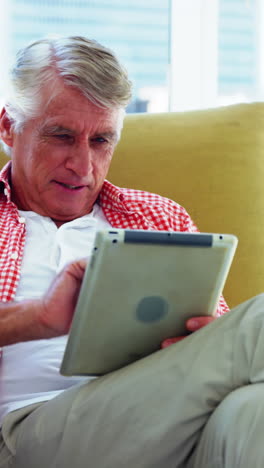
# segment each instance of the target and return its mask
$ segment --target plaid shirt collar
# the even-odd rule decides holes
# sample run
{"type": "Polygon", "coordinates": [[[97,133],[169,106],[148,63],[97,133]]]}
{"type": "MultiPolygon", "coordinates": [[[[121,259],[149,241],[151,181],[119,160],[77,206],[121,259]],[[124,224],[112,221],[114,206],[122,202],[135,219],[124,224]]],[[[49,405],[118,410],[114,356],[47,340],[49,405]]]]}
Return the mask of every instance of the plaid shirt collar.
{"type": "Polygon", "coordinates": [[[9,161],[0,172],[0,192],[6,196],[8,202],[11,202],[11,189],[10,185],[11,165],[11,161],[9,161]]]}

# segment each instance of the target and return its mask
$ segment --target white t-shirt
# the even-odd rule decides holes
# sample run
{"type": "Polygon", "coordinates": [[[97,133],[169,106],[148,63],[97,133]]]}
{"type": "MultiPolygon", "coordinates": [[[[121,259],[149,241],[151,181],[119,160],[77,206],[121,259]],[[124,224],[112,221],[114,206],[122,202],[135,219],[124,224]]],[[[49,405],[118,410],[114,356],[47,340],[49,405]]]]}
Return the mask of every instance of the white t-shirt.
{"type": "MultiPolygon", "coordinates": [[[[69,262],[82,258],[90,256],[96,231],[110,226],[99,206],[95,205],[92,212],[80,218],[64,224],[58,228],[50,218],[41,216],[33,212],[20,211],[20,216],[25,218],[27,234],[21,272],[21,277],[16,294],[15,300],[20,301],[24,299],[41,297],[46,291],[54,278],[63,268],[69,262]]],[[[80,377],[64,377],[58,374],[66,343],[67,335],[56,338],[24,342],[4,347],[2,360],[0,368],[0,424],[5,414],[11,411],[30,404],[51,399],[67,388],[73,385],[94,378],[80,377]]]]}

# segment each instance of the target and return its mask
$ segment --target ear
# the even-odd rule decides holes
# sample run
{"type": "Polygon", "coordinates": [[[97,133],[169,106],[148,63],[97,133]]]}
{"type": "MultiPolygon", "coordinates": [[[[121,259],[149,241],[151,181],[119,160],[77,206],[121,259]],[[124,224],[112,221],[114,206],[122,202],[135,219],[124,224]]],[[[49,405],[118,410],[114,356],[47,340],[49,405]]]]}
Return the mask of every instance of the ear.
{"type": "Polygon", "coordinates": [[[1,112],[0,117],[0,137],[3,141],[6,144],[10,147],[14,146],[13,145],[13,141],[14,133],[12,127],[12,123],[10,118],[5,108],[6,107],[4,107],[1,112]]]}

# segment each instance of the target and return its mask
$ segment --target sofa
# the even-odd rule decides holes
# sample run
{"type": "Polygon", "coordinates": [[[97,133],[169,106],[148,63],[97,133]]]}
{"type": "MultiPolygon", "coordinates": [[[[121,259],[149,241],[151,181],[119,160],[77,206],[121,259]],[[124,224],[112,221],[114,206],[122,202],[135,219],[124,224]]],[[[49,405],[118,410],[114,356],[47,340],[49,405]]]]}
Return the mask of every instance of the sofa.
{"type": "MultiPolygon", "coordinates": [[[[173,199],[185,207],[201,231],[207,232],[234,233],[239,239],[238,248],[223,292],[228,305],[232,307],[245,300],[264,291],[264,103],[252,103],[229,106],[208,110],[155,114],[132,114],[126,116],[122,136],[115,152],[108,179],[116,185],[151,191],[173,199]]],[[[0,158],[0,165],[3,165],[7,158],[2,152],[0,158]]]]}

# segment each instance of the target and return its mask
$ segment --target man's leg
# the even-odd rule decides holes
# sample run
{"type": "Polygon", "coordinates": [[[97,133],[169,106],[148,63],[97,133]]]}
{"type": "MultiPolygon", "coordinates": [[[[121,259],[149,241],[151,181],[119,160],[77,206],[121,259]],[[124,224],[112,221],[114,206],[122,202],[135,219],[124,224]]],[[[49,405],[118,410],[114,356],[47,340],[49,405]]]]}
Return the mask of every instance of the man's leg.
{"type": "Polygon", "coordinates": [[[264,464],[264,447],[263,438],[264,416],[264,384],[260,383],[246,386],[234,391],[226,397],[213,413],[208,422],[204,430],[198,445],[187,467],[193,468],[221,468],[246,467],[263,468],[264,464]]]}
{"type": "Polygon", "coordinates": [[[225,397],[235,389],[248,384],[264,381],[264,296],[262,295],[243,304],[198,332],[180,342],[145,359],[86,385],[71,389],[53,400],[44,404],[18,424],[11,420],[17,416],[12,414],[4,421],[3,434],[6,443],[14,455],[12,468],[59,467],[83,468],[89,466],[97,468],[172,468],[184,466],[196,447],[204,427],[213,411],[225,397]]]}

